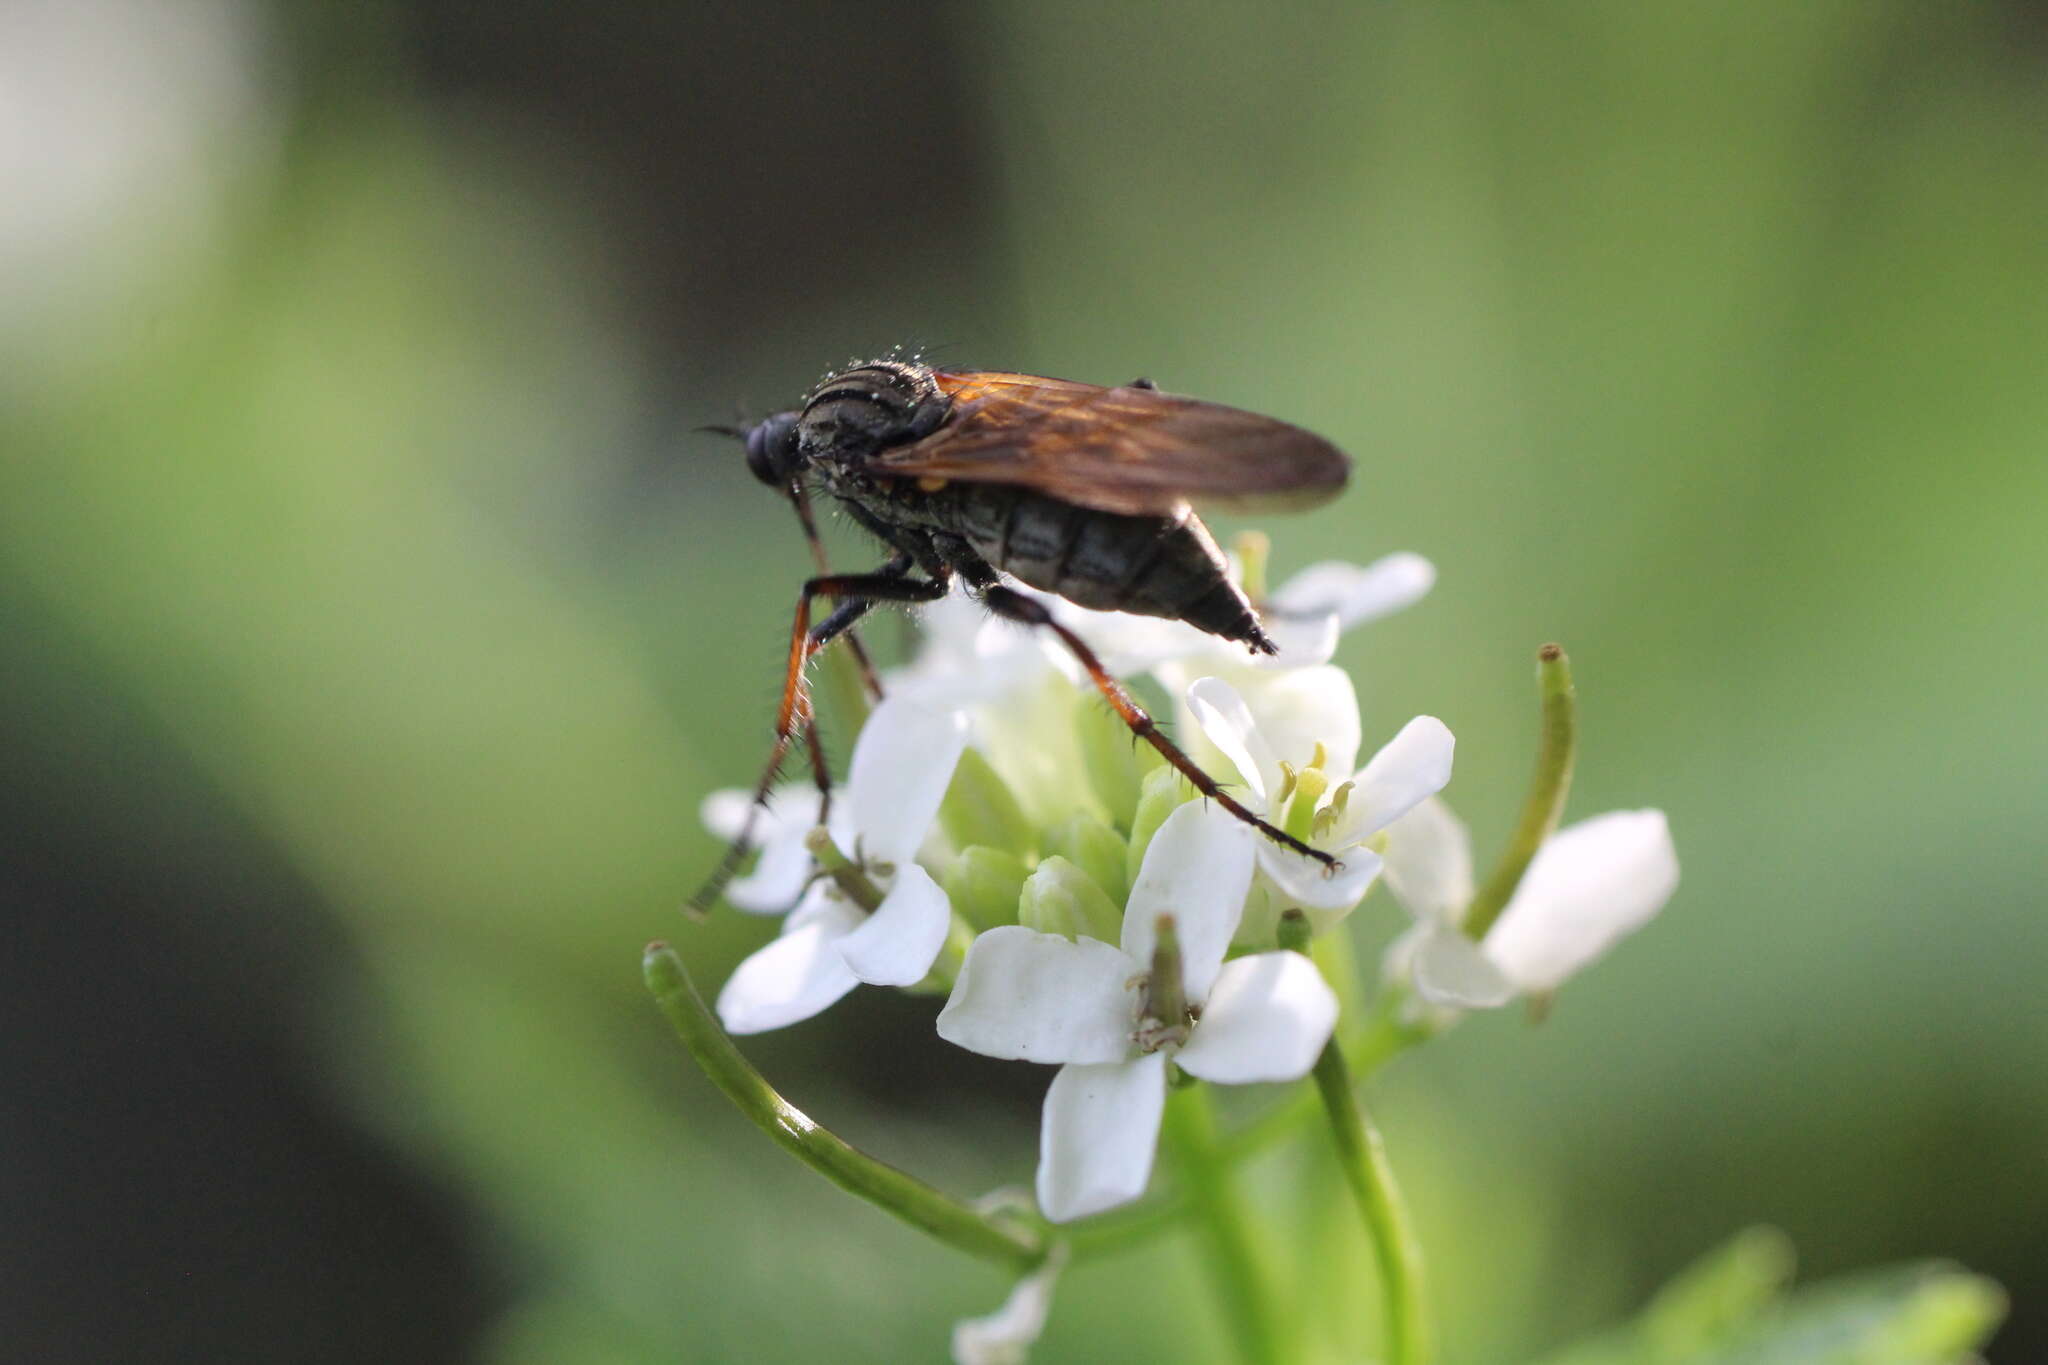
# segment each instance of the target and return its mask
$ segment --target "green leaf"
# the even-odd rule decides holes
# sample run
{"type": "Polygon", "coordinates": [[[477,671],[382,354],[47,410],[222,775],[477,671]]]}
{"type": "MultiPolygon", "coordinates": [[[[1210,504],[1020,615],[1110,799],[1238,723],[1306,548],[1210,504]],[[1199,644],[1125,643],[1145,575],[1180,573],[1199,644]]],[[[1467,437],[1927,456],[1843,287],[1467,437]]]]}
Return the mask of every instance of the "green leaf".
{"type": "Polygon", "coordinates": [[[1795,1267],[1795,1254],[1789,1239],[1775,1228],[1760,1227],[1747,1229],[1681,1272],[1656,1294],[1641,1315],[1638,1332],[1650,1350],[1650,1360],[1681,1361],[1723,1340],[1776,1301],[1790,1283],[1795,1267]]]}
{"type": "Polygon", "coordinates": [[[1960,1365],[1987,1341],[2003,1317],[2006,1303],[2002,1289],[1990,1280],[1941,1263],[1924,1263],[1848,1276],[1785,1295],[1793,1261],[1790,1243],[1774,1229],[1748,1229],[1673,1279],[1633,1322],[1547,1358],[1544,1365],[1960,1365]]]}
{"type": "Polygon", "coordinates": [[[1924,1263],[1833,1280],[1799,1293],[1784,1307],[1705,1359],[1719,1365],[1957,1365],[1986,1343],[2004,1316],[2007,1304],[2002,1289],[1990,1280],[1942,1263],[1924,1263]]]}

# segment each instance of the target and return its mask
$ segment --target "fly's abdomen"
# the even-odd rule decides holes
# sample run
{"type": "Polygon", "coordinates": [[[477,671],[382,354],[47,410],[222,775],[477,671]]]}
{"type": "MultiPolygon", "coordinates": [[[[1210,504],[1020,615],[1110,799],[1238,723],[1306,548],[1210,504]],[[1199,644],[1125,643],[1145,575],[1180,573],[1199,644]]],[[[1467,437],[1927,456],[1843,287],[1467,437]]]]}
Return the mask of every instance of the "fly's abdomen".
{"type": "Polygon", "coordinates": [[[1191,514],[1178,518],[1121,515],[1078,507],[1028,490],[987,486],[967,490],[957,506],[957,530],[992,564],[1032,587],[1057,594],[1082,606],[1180,620],[1225,638],[1260,644],[1265,638],[1247,598],[1229,579],[1225,559],[1204,525],[1191,514]]]}

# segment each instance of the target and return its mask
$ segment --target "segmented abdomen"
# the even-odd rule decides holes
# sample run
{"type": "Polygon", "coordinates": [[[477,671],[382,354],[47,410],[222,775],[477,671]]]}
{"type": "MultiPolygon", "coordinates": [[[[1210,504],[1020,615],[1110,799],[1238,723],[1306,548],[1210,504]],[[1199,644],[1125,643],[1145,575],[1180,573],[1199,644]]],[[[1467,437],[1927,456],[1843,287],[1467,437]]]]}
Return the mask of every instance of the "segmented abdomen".
{"type": "Polygon", "coordinates": [[[1225,638],[1250,642],[1264,637],[1249,601],[1228,577],[1225,559],[1208,530],[1192,513],[1178,518],[1121,515],[1079,507],[1026,489],[992,485],[955,485],[948,510],[954,528],[990,563],[1032,587],[1057,594],[1082,606],[1180,620],[1225,638]]]}

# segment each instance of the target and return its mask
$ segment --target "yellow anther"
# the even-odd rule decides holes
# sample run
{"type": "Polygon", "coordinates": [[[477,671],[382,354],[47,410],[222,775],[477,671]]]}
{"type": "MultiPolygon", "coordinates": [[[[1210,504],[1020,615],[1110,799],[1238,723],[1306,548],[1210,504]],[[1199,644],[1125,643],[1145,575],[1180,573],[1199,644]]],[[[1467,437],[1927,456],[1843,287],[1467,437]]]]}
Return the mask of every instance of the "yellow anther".
{"type": "Polygon", "coordinates": [[[1285,803],[1290,799],[1297,785],[1298,777],[1296,769],[1284,759],[1278,762],[1282,773],[1282,783],[1275,799],[1276,804],[1285,803]]]}
{"type": "Polygon", "coordinates": [[[1317,741],[1314,747],[1313,756],[1310,761],[1309,767],[1319,770],[1326,768],[1328,763],[1328,756],[1326,748],[1321,741],[1317,741]]]}

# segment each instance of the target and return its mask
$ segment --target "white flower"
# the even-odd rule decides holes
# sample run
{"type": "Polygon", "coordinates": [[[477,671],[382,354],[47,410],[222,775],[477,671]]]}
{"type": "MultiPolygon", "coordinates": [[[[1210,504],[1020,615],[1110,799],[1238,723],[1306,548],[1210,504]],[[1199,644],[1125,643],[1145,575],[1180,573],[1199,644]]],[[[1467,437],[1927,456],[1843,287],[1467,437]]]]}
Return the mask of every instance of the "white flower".
{"type": "Polygon", "coordinates": [[[834,796],[829,821],[832,843],[885,894],[872,913],[865,913],[828,879],[814,882],[775,940],[742,962],[719,993],[718,1012],[728,1031],[739,1035],[782,1027],[821,1012],[860,982],[898,986],[916,983],[931,969],[950,929],[951,910],[945,893],[914,858],[933,821],[965,743],[965,720],[955,712],[933,712],[908,700],[892,698],[877,706],[859,735],[845,788],[834,796]]]}
{"type": "Polygon", "coordinates": [[[1460,927],[1474,890],[1470,842],[1463,825],[1438,801],[1425,802],[1389,829],[1386,860],[1389,888],[1417,920],[1417,926],[1388,952],[1394,969],[1412,975],[1418,995],[1431,1004],[1460,1009],[1498,1007],[1519,995],[1549,993],[1656,915],[1677,888],[1679,869],[1665,814],[1655,809],[1610,812],[1573,825],[1552,836],[1538,851],[1502,913],[1481,941],[1473,944],[1460,927]]]}
{"type": "Polygon", "coordinates": [[[1252,831],[1219,808],[1193,802],[1177,808],[1154,835],[1128,900],[1119,947],[1085,937],[1073,940],[1012,925],[991,930],[976,938],[937,1025],[941,1037],[984,1055],[1061,1065],[1045,1100],[1036,1193],[1045,1217],[1062,1222],[1113,1207],[1141,1196],[1149,1178],[1165,1101],[1169,1059],[1195,1077],[1222,1083],[1292,1080],[1307,1074],[1335,1025],[1337,999],[1307,958],[1283,950],[1223,961],[1241,914],[1253,871],[1252,831]],[[1170,915],[1180,948],[1184,1018],[1154,1018],[1154,1001],[1173,997],[1172,984],[1151,981],[1158,918],[1170,915]]]}
{"type": "Polygon", "coordinates": [[[1210,743],[1235,767],[1243,785],[1237,795],[1252,810],[1316,848],[1336,856],[1343,866],[1332,875],[1322,864],[1267,838],[1259,841],[1257,855],[1261,869],[1290,901],[1310,910],[1345,911],[1358,903],[1380,871],[1381,856],[1363,844],[1449,782],[1454,746],[1451,732],[1435,717],[1415,717],[1348,780],[1342,780],[1360,746],[1356,699],[1347,674],[1326,665],[1285,674],[1257,692],[1258,716],[1230,684],[1216,677],[1199,680],[1187,692],[1186,703],[1210,743]]]}
{"type": "Polygon", "coordinates": [[[949,595],[922,609],[918,616],[922,636],[917,654],[910,664],[890,672],[884,679],[885,696],[905,698],[934,709],[957,709],[999,703],[1055,670],[1040,645],[1040,630],[997,617],[971,595],[964,579],[956,577],[949,595]]]}
{"type": "Polygon", "coordinates": [[[1340,629],[1346,631],[1413,605],[1429,592],[1437,577],[1433,564],[1420,555],[1404,551],[1384,557],[1365,567],[1342,561],[1322,561],[1301,570],[1271,594],[1267,604],[1276,615],[1302,617],[1327,612],[1336,615],[1340,629]]]}
{"type": "Polygon", "coordinates": [[[1435,568],[1420,555],[1403,552],[1364,566],[1328,560],[1301,570],[1259,604],[1261,623],[1281,650],[1277,656],[1250,655],[1244,646],[1174,620],[1086,609],[1049,594],[1035,594],[1051,608],[1058,619],[1096,650],[1115,677],[1155,671],[1176,695],[1192,678],[1231,669],[1266,672],[1306,667],[1330,661],[1341,633],[1412,605],[1428,592],[1435,581],[1435,568]]]}
{"type": "Polygon", "coordinates": [[[1067,1257],[1065,1243],[1059,1243],[1037,1270],[1020,1279],[1002,1306],[993,1314],[960,1320],[953,1326],[951,1352],[956,1365],[1023,1365],[1042,1330],[1048,1314],[1053,1288],[1067,1257]]]}
{"type": "Polygon", "coordinates": [[[788,783],[774,789],[748,831],[748,819],[753,802],[752,793],[740,788],[724,789],[711,793],[700,806],[701,821],[715,837],[730,843],[746,832],[760,852],[753,871],[732,880],[725,889],[725,899],[736,908],[754,914],[785,914],[796,905],[812,875],[813,860],[804,840],[819,821],[820,795],[814,783],[788,783]]]}

